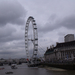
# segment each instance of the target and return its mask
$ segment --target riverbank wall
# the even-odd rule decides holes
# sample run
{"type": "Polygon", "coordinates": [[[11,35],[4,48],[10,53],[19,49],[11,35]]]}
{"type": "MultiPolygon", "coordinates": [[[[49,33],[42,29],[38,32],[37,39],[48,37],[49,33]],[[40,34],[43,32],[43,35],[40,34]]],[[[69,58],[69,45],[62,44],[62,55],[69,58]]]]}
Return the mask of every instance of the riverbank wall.
{"type": "Polygon", "coordinates": [[[41,63],[42,67],[49,66],[47,67],[52,67],[64,69],[69,70],[75,70],[75,63],[71,64],[65,63],[41,63]]]}

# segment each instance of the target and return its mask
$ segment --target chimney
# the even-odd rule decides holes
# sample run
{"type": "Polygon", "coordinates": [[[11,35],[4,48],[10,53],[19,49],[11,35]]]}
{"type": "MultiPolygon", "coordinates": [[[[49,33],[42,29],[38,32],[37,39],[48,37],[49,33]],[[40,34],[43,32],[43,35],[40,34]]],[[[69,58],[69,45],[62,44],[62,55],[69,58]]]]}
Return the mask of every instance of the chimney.
{"type": "Polygon", "coordinates": [[[52,48],[54,48],[54,45],[52,45],[52,48]]]}
{"type": "Polygon", "coordinates": [[[47,49],[48,51],[48,46],[47,49]]]}

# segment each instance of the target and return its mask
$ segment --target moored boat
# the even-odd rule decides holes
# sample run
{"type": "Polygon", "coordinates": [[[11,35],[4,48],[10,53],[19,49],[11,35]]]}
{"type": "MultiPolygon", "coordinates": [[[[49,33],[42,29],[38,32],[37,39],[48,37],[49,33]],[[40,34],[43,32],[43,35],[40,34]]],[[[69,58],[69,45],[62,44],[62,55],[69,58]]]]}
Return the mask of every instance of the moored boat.
{"type": "Polygon", "coordinates": [[[17,69],[16,64],[12,64],[11,67],[13,69],[17,69]]]}
{"type": "Polygon", "coordinates": [[[0,68],[0,70],[3,70],[5,68],[0,68]]]}
{"type": "Polygon", "coordinates": [[[7,74],[13,74],[13,72],[4,72],[7,74]]]}

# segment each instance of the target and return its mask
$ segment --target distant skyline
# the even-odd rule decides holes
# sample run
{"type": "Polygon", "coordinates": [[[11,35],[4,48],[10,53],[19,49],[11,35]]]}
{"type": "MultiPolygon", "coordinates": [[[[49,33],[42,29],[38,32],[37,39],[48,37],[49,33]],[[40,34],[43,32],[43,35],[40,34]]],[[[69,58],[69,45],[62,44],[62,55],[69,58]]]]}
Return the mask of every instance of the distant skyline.
{"type": "MultiPolygon", "coordinates": [[[[40,44],[45,51],[47,47],[51,47],[49,46],[57,43],[55,42],[64,42],[64,36],[68,34],[74,34],[75,36],[75,0],[0,0],[0,58],[19,58],[26,57],[25,44],[25,24],[29,16],[33,16],[36,21],[37,26],[38,30],[38,32],[39,46],[40,44]]],[[[44,51],[38,51],[42,53],[43,55],[44,51]]]]}

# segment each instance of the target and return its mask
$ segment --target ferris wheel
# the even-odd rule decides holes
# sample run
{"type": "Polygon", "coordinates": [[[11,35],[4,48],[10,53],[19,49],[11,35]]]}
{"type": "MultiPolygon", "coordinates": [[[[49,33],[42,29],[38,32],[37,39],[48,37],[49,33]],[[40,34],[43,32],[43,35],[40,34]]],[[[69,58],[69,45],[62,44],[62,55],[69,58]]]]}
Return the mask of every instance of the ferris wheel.
{"type": "Polygon", "coordinates": [[[37,27],[34,19],[31,15],[27,20],[25,28],[25,47],[27,58],[28,59],[30,59],[29,51],[29,47],[28,43],[30,40],[33,44],[33,51],[32,58],[37,58],[38,45],[38,38],[37,27]],[[30,22],[31,22],[33,31],[33,36],[32,34],[33,38],[34,39],[29,39],[29,36],[28,35],[30,22]]]}

